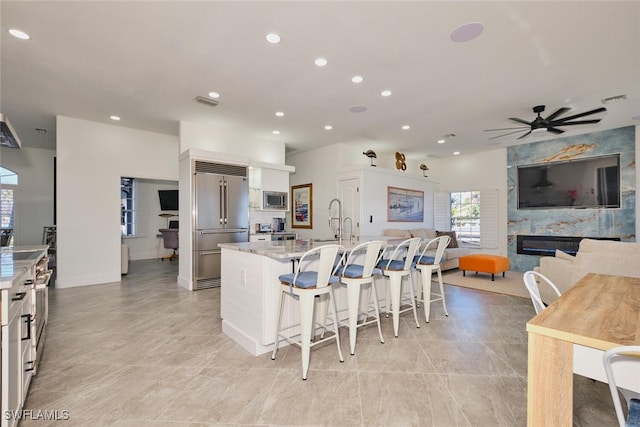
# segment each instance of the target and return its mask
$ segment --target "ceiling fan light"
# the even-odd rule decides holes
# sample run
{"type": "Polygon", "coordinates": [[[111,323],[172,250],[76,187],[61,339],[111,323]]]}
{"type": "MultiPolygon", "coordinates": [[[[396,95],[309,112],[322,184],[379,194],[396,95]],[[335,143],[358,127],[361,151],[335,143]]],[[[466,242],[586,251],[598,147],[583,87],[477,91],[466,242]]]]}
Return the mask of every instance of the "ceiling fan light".
{"type": "Polygon", "coordinates": [[[545,127],[539,127],[534,129],[533,130],[532,128],[531,133],[535,135],[539,135],[547,132],[547,128],[545,127]]]}

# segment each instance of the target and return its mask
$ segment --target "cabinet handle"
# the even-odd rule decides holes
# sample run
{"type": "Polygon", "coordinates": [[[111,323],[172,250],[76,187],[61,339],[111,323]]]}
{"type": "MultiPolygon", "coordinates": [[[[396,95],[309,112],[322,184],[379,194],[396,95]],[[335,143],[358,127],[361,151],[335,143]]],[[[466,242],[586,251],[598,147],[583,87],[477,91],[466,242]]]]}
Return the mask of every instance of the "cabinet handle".
{"type": "Polygon", "coordinates": [[[27,360],[26,365],[31,365],[31,367],[29,368],[25,368],[24,370],[25,372],[34,371],[35,368],[33,367],[34,361],[28,361],[27,360]]]}
{"type": "Polygon", "coordinates": [[[31,338],[31,320],[32,322],[31,315],[29,314],[24,314],[26,315],[21,315],[21,318],[25,319],[25,323],[27,327],[27,336],[20,339],[23,341],[32,339],[31,338]]]}
{"type": "Polygon", "coordinates": [[[30,280],[26,280],[24,283],[25,286],[31,285],[33,284],[33,280],[29,279],[30,280]]]}
{"type": "Polygon", "coordinates": [[[27,293],[25,292],[18,292],[20,293],[16,293],[14,297],[13,295],[12,301],[18,301],[23,300],[27,293]]]}

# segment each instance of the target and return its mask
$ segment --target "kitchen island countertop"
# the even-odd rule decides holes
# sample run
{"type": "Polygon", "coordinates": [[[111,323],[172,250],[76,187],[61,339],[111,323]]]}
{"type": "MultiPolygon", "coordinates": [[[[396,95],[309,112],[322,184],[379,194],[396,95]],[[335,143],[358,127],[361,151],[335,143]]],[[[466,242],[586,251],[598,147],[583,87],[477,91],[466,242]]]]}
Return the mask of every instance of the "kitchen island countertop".
{"type": "Polygon", "coordinates": [[[228,249],[251,253],[264,256],[275,259],[282,260],[298,258],[302,256],[307,251],[316,247],[331,244],[340,244],[348,251],[357,245],[366,241],[381,240],[394,246],[404,240],[400,238],[383,236],[360,237],[351,241],[348,239],[337,240],[328,238],[326,239],[305,239],[277,241],[244,242],[236,243],[221,243],[217,245],[223,249],[228,249]]]}
{"type": "Polygon", "coordinates": [[[16,279],[21,276],[23,272],[34,266],[46,253],[48,246],[44,245],[33,245],[29,246],[5,247],[0,250],[0,289],[7,289],[12,287],[16,279]]]}

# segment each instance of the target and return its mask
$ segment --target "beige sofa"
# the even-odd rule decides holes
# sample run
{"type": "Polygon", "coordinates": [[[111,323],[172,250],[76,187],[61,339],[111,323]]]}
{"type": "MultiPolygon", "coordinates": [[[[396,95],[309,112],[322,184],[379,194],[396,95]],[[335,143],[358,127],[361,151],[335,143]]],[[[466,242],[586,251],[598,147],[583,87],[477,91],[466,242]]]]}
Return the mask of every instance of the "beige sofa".
{"type": "MultiPolygon", "coordinates": [[[[419,237],[427,241],[437,237],[435,229],[427,228],[421,228],[419,229],[387,229],[383,231],[384,236],[392,237],[405,238],[419,237]]],[[[459,259],[461,256],[468,255],[472,252],[467,248],[457,248],[449,248],[445,249],[444,260],[440,263],[442,271],[458,268],[459,266],[459,259]]],[[[432,252],[435,253],[435,248],[432,252]]]]}
{"type": "MultiPolygon", "coordinates": [[[[559,251],[556,252],[556,257],[541,257],[539,266],[534,269],[548,278],[557,286],[561,293],[565,292],[589,272],[634,277],[640,277],[640,244],[636,243],[604,240],[583,239],[580,243],[578,252],[575,257],[559,251]]],[[[545,291],[545,287],[541,287],[540,291],[543,301],[548,304],[557,298],[552,292],[545,291]]]]}

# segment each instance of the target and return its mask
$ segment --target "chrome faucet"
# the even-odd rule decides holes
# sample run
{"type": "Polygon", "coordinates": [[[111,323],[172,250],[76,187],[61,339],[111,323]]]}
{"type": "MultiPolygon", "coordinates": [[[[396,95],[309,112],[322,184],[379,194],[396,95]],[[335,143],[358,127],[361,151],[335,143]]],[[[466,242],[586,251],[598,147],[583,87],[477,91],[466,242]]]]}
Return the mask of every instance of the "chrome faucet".
{"type": "Polygon", "coordinates": [[[353,233],[353,222],[352,218],[348,217],[345,217],[343,221],[343,230],[346,226],[346,223],[348,219],[350,225],[348,237],[349,238],[349,242],[351,243],[354,236],[353,233]]]}
{"type": "Polygon", "coordinates": [[[340,200],[337,198],[335,198],[330,201],[329,206],[329,226],[333,231],[333,221],[337,220],[338,224],[337,228],[337,232],[334,236],[338,239],[342,239],[342,221],[343,223],[342,214],[342,209],[340,200]],[[332,207],[335,202],[338,206],[338,217],[332,217],[332,207]]]}

